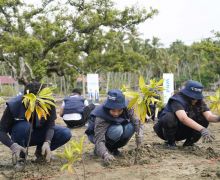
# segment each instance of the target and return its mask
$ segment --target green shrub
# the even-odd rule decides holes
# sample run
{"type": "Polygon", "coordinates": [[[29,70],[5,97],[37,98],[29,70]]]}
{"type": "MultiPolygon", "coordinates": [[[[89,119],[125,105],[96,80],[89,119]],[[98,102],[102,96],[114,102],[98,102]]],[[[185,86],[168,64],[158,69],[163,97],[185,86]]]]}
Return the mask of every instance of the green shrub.
{"type": "Polygon", "coordinates": [[[11,85],[1,85],[0,88],[0,96],[13,96],[17,94],[18,93],[15,87],[11,85]]]}

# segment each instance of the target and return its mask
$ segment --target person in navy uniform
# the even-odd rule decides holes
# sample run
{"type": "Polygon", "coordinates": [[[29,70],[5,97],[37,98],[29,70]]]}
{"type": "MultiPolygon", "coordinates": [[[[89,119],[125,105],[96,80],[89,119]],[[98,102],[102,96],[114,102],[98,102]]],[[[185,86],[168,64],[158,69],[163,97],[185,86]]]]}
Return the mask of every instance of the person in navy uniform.
{"type": "Polygon", "coordinates": [[[184,140],[183,146],[193,146],[202,136],[204,142],[210,142],[214,140],[214,138],[210,132],[207,128],[210,122],[220,122],[220,117],[212,113],[209,109],[207,105],[204,100],[203,91],[203,85],[197,81],[189,80],[185,83],[185,87],[171,97],[163,110],[159,114],[159,120],[154,126],[154,130],[159,137],[164,140],[166,145],[171,148],[175,147],[176,145],[175,141],[179,141],[184,140]]]}
{"type": "MultiPolygon", "coordinates": [[[[24,104],[22,103],[23,95],[18,95],[7,102],[6,105],[7,105],[0,122],[0,141],[5,145],[11,149],[12,153],[16,158],[20,160],[19,162],[23,162],[26,155],[25,147],[27,146],[31,124],[31,122],[26,121],[25,114],[26,110],[24,104]]],[[[52,151],[63,145],[71,139],[71,135],[70,129],[55,125],[55,121],[57,117],[56,114],[56,108],[52,106],[50,111],[49,109],[49,114],[46,121],[44,118],[38,119],[36,112],[34,116],[33,127],[30,142],[30,146],[36,146],[35,156],[39,159],[44,160],[49,162],[51,158],[51,151],[52,151]]],[[[26,85],[25,87],[24,94],[29,93],[37,94],[40,88],[46,87],[37,82],[33,82],[26,85]]]]}
{"type": "Polygon", "coordinates": [[[105,163],[109,163],[115,159],[114,156],[120,155],[120,151],[118,149],[126,145],[136,131],[136,142],[139,146],[142,142],[143,138],[143,129],[142,125],[139,129],[140,121],[134,115],[132,110],[128,110],[127,106],[127,102],[122,92],[118,89],[114,89],[109,91],[106,101],[102,104],[96,107],[91,113],[89,119],[89,124],[87,129],[85,133],[87,134],[90,141],[95,144],[95,154],[99,156],[103,159],[105,163]]]}
{"type": "Polygon", "coordinates": [[[60,115],[63,119],[67,126],[67,127],[71,128],[83,126],[87,122],[89,114],[91,111],[91,110],[95,108],[95,105],[93,104],[89,104],[88,101],[81,96],[81,90],[77,88],[73,89],[71,96],[65,97],[60,109],[60,115]]]}

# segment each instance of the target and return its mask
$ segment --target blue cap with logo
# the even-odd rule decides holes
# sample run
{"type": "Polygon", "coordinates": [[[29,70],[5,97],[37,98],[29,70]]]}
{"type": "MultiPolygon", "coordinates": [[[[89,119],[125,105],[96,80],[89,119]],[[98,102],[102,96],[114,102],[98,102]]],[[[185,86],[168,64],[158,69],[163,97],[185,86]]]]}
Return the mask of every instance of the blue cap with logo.
{"type": "Polygon", "coordinates": [[[196,81],[190,80],[188,80],[185,85],[185,87],[179,92],[181,92],[185,95],[193,99],[200,100],[204,98],[202,97],[204,97],[202,93],[203,89],[204,88],[202,84],[196,81]]]}
{"type": "Polygon", "coordinates": [[[108,93],[107,100],[105,101],[103,105],[105,108],[112,109],[122,109],[126,107],[127,105],[127,100],[126,102],[125,97],[121,91],[117,89],[111,89],[113,90],[109,90],[108,93]]]}

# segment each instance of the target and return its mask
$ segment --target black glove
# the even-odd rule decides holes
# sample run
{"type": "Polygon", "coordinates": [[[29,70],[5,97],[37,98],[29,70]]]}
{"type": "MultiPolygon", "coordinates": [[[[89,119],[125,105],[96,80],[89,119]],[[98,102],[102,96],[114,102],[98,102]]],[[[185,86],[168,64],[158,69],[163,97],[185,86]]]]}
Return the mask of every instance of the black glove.
{"type": "Polygon", "coordinates": [[[211,134],[207,128],[203,128],[200,132],[202,136],[203,139],[203,143],[213,142],[212,141],[216,138],[212,135],[211,134]]]}

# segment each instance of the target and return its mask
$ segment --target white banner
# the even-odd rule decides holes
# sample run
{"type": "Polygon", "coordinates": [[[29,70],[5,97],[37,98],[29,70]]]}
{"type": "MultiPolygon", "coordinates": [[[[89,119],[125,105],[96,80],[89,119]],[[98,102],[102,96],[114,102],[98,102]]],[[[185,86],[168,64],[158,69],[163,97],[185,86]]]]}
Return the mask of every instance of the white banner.
{"type": "Polygon", "coordinates": [[[98,74],[87,74],[87,90],[89,98],[89,100],[91,100],[93,102],[97,102],[99,99],[99,79],[98,74]]]}
{"type": "Polygon", "coordinates": [[[174,77],[172,73],[164,73],[163,76],[163,88],[164,88],[163,92],[163,96],[164,104],[166,104],[171,96],[174,94],[174,77]]]}

